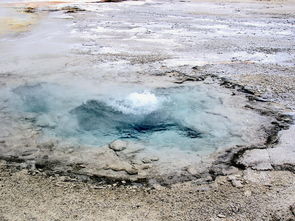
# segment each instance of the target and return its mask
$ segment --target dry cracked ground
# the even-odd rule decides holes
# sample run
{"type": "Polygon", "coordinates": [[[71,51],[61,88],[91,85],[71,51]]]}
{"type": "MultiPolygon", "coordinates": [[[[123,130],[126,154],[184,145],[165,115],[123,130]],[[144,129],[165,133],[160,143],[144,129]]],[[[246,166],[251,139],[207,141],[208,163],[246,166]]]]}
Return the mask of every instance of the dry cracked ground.
{"type": "Polygon", "coordinates": [[[199,174],[198,167],[187,168],[186,174],[190,174],[194,179],[163,186],[156,182],[149,185],[129,184],[129,181],[104,182],[98,179],[90,181],[81,177],[71,177],[71,171],[65,175],[53,169],[49,174],[45,166],[29,166],[24,159],[31,154],[21,153],[22,149],[30,146],[37,133],[32,127],[20,127],[7,110],[5,101],[1,101],[1,113],[0,144],[1,150],[0,177],[0,220],[183,220],[214,220],[218,221],[275,220],[295,220],[295,127],[292,123],[295,107],[295,25],[295,2],[290,0],[282,1],[162,1],[92,1],[4,1],[0,3],[0,90],[28,83],[45,82],[66,83],[70,81],[78,84],[85,81],[100,85],[118,82],[160,87],[159,86],[199,81],[208,85],[225,88],[233,95],[243,96],[249,100],[247,107],[273,119],[268,138],[262,146],[254,146],[222,152],[212,163],[205,173],[199,174]],[[12,155],[5,155],[7,148],[14,151],[12,155]],[[17,159],[16,154],[25,156],[17,159]]]}

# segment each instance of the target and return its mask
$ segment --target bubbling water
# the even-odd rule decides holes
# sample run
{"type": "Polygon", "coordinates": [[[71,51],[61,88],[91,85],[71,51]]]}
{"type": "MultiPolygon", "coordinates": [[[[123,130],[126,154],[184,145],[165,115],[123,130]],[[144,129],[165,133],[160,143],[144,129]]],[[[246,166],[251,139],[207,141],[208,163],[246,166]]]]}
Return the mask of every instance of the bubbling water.
{"type": "Polygon", "coordinates": [[[125,99],[121,100],[113,100],[109,102],[112,107],[125,114],[137,114],[135,115],[147,114],[157,110],[159,108],[160,102],[156,95],[148,91],[145,91],[141,93],[137,92],[130,93],[125,99]]]}
{"type": "Polygon", "coordinates": [[[105,93],[88,95],[85,91],[82,97],[75,94],[75,89],[69,90],[57,85],[45,84],[29,85],[17,87],[14,92],[20,100],[18,108],[23,114],[34,113],[34,124],[42,129],[45,136],[52,136],[62,140],[69,140],[74,143],[98,146],[104,145],[118,139],[124,139],[139,143],[154,149],[170,148],[208,153],[225,146],[244,144],[247,136],[244,132],[249,118],[246,113],[235,110],[231,107],[224,105],[223,97],[213,90],[203,87],[181,87],[147,90],[136,90],[127,92],[122,90],[122,95],[105,93]]]}

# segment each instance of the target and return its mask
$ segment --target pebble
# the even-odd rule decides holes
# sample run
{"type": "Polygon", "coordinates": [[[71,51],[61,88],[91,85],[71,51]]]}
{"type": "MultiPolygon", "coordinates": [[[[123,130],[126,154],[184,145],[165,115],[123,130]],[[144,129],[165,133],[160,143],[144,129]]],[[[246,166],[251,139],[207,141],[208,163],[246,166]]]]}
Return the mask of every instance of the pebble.
{"type": "Polygon", "coordinates": [[[194,167],[190,166],[187,168],[187,172],[194,176],[195,175],[199,174],[198,173],[198,170],[194,167]]]}
{"type": "Polygon", "coordinates": [[[117,141],[113,141],[110,145],[109,143],[109,148],[115,151],[121,151],[127,148],[128,144],[128,142],[120,140],[115,140],[117,141]]]}
{"type": "Polygon", "coordinates": [[[142,162],[146,164],[149,163],[151,163],[152,162],[150,158],[145,157],[145,158],[142,159],[142,162]]]}
{"type": "Polygon", "coordinates": [[[152,185],[153,189],[159,190],[163,190],[165,188],[159,184],[154,184],[152,185]]]}
{"type": "Polygon", "coordinates": [[[157,157],[146,157],[142,159],[142,162],[145,163],[151,163],[153,161],[157,161],[160,159],[157,157]]]}
{"type": "Polygon", "coordinates": [[[210,187],[208,186],[200,186],[196,188],[196,191],[201,192],[205,192],[210,190],[210,187]]]}
{"type": "Polygon", "coordinates": [[[234,187],[240,188],[244,186],[243,185],[241,181],[242,180],[239,180],[237,176],[231,175],[227,177],[229,178],[228,179],[234,187]]]}
{"type": "Polygon", "coordinates": [[[290,208],[291,211],[294,216],[295,216],[295,203],[291,205],[290,208]]]}
{"type": "Polygon", "coordinates": [[[249,190],[246,190],[244,193],[244,194],[246,197],[250,197],[252,194],[253,193],[249,190]]]}
{"type": "Polygon", "coordinates": [[[242,185],[241,181],[237,180],[231,180],[231,182],[234,187],[241,188],[243,187],[243,183],[242,185]]]}
{"type": "Polygon", "coordinates": [[[220,218],[226,218],[226,216],[222,214],[218,214],[217,217],[220,218]]]}

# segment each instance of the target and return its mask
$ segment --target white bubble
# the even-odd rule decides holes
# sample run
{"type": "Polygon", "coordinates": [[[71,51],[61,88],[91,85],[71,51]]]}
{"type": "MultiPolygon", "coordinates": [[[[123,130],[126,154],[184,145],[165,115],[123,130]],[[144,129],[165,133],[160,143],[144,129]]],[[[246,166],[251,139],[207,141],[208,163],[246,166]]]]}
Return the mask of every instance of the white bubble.
{"type": "Polygon", "coordinates": [[[139,108],[143,108],[156,109],[158,105],[159,102],[155,94],[153,94],[149,92],[140,93],[134,92],[136,93],[130,93],[132,94],[128,95],[127,100],[131,105],[132,107],[139,108]]]}
{"type": "Polygon", "coordinates": [[[130,93],[125,99],[121,100],[119,100],[111,101],[110,105],[115,109],[125,114],[139,114],[137,115],[144,114],[148,114],[155,111],[159,108],[160,104],[159,98],[154,94],[150,92],[146,91],[145,91],[141,93],[136,92],[130,93]]]}

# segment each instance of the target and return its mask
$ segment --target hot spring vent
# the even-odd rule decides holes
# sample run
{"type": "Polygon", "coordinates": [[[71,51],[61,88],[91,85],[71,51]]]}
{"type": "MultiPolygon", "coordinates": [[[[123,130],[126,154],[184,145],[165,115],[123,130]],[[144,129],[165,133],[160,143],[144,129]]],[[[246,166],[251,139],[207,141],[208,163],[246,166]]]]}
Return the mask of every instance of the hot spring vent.
{"type": "Polygon", "coordinates": [[[142,136],[147,136],[153,133],[168,131],[174,131],[181,136],[185,136],[191,138],[201,138],[201,133],[195,129],[189,127],[182,124],[179,120],[175,119],[168,113],[163,110],[157,110],[150,113],[142,114],[124,113],[110,106],[103,102],[94,100],[90,100],[70,112],[77,117],[80,129],[86,131],[92,131],[101,136],[107,136],[112,135],[120,139],[129,138],[141,139],[142,136]]]}
{"type": "Polygon", "coordinates": [[[142,91],[137,90],[115,95],[104,93],[95,95],[83,93],[72,88],[65,88],[52,84],[21,85],[13,91],[17,96],[17,109],[23,114],[29,114],[34,116],[33,124],[42,128],[45,136],[53,136],[62,140],[66,140],[83,144],[99,146],[104,145],[117,139],[128,139],[155,148],[177,148],[196,151],[205,150],[210,152],[221,146],[243,144],[241,125],[231,118],[231,109],[224,106],[222,97],[216,93],[203,87],[180,87],[142,91]]]}

